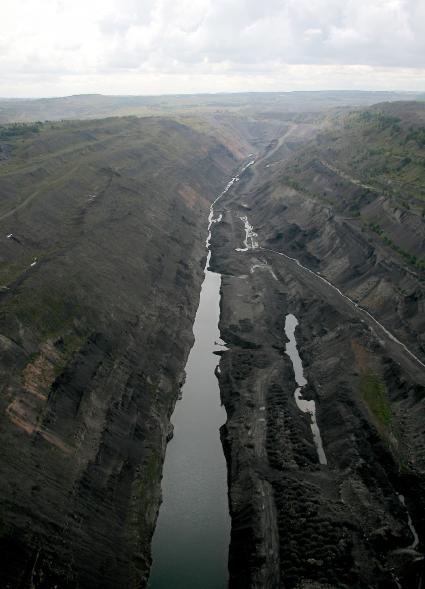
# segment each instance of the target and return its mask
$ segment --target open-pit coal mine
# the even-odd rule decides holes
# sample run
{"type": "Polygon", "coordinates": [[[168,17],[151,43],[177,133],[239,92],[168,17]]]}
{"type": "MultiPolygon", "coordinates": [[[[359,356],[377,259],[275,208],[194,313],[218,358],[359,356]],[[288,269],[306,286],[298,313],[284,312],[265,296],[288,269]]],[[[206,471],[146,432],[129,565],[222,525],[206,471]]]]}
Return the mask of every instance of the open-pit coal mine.
{"type": "Polygon", "coordinates": [[[386,93],[322,93],[296,95],[248,94],[140,102],[120,96],[9,102],[0,112],[0,588],[17,589],[422,589],[425,577],[425,102],[386,93]],[[39,123],[40,107],[51,116],[39,123]]]}

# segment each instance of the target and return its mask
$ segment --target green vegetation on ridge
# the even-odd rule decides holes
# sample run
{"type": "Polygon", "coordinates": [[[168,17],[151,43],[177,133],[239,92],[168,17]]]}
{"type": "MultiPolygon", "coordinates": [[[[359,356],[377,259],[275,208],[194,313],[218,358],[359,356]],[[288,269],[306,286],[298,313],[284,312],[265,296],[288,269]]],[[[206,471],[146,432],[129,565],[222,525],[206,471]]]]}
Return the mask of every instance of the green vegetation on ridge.
{"type": "Polygon", "coordinates": [[[380,243],[389,247],[417,270],[423,270],[425,265],[422,245],[425,232],[425,110],[425,102],[395,102],[381,104],[349,112],[339,111],[330,115],[314,138],[290,157],[280,171],[280,182],[311,198],[317,199],[331,206],[339,213],[358,220],[366,230],[371,230],[371,240],[375,239],[373,232],[380,237],[380,243]]]}

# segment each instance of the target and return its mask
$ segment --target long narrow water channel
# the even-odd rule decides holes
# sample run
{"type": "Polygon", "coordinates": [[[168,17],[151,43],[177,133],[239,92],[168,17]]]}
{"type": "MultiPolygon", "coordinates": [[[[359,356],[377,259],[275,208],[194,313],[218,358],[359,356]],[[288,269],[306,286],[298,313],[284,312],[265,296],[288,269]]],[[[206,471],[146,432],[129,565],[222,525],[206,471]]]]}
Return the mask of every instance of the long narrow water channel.
{"type": "MultiPolygon", "coordinates": [[[[211,253],[208,252],[204,280],[201,291],[200,301],[193,328],[195,339],[186,367],[186,379],[182,392],[182,400],[177,403],[173,416],[174,436],[167,448],[162,484],[163,502],[161,506],[152,545],[153,562],[148,589],[225,589],[228,584],[228,550],[230,538],[230,518],[228,509],[226,465],[218,430],[226,419],[226,413],[220,402],[219,388],[215,373],[219,358],[212,353],[219,348],[220,335],[218,328],[221,276],[208,270],[211,253]]],[[[214,219],[214,206],[240,177],[236,176],[230,181],[210,208],[207,244],[209,250],[212,224],[221,221],[221,215],[214,219]]]]}
{"type": "Polygon", "coordinates": [[[219,317],[219,293],[221,276],[206,270],[199,306],[194,325],[195,342],[186,365],[186,381],[183,388],[181,401],[177,403],[173,416],[174,436],[168,445],[164,467],[162,486],[163,499],[152,544],[153,563],[149,589],[224,589],[227,585],[227,566],[230,531],[230,519],[228,511],[226,466],[218,430],[226,419],[225,410],[220,404],[218,383],[214,373],[219,358],[212,351],[218,347],[213,344],[219,339],[218,323],[219,317]]]}

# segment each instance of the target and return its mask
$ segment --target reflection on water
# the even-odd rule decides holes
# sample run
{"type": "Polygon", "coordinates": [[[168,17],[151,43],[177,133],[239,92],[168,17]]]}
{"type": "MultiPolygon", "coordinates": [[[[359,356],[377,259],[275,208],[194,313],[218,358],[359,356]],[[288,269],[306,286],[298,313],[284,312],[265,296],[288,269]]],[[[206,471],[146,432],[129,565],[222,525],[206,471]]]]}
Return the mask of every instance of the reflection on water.
{"type": "MultiPolygon", "coordinates": [[[[219,388],[215,373],[219,358],[213,352],[223,347],[218,328],[221,276],[208,270],[211,253],[208,252],[204,280],[201,291],[200,301],[193,328],[195,339],[186,367],[186,381],[183,388],[181,401],[177,403],[173,416],[174,436],[167,448],[162,485],[163,499],[152,544],[153,563],[149,583],[149,589],[225,589],[228,584],[228,549],[230,538],[230,520],[227,495],[227,470],[218,430],[226,419],[226,413],[220,402],[219,388]]],[[[232,179],[210,207],[206,245],[209,250],[212,224],[222,222],[222,213],[214,219],[214,206],[240,177],[236,176],[232,179]]],[[[254,163],[250,162],[242,171],[254,163]]]]}
{"type": "Polygon", "coordinates": [[[219,348],[214,343],[219,340],[219,295],[221,276],[206,270],[199,306],[194,325],[195,342],[190,354],[186,368],[186,380],[181,401],[177,403],[173,416],[174,436],[167,448],[162,487],[163,491],[163,500],[153,541],[153,564],[149,589],[225,589],[228,580],[227,565],[230,534],[230,517],[228,511],[226,466],[219,435],[219,428],[226,421],[225,409],[220,405],[219,388],[214,372],[219,358],[212,351],[219,348]]]}

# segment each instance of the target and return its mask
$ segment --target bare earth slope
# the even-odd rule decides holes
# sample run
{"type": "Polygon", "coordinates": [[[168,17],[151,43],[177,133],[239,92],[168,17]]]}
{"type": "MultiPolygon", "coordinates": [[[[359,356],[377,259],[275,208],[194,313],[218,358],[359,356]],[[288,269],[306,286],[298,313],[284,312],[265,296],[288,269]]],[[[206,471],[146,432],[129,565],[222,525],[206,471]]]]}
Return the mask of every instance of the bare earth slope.
{"type": "MultiPolygon", "coordinates": [[[[222,435],[228,461],[232,527],[230,562],[231,587],[327,589],[349,587],[410,588],[419,586],[423,568],[425,461],[424,425],[425,355],[423,346],[424,294],[422,268],[387,242],[367,224],[372,205],[381,219],[390,215],[401,236],[414,214],[416,233],[409,229],[411,247],[423,253],[424,220],[416,211],[418,194],[411,200],[408,190],[397,197],[385,194],[375,178],[369,180],[377,192],[361,204],[357,215],[346,213],[358,196],[357,175],[341,146],[350,146],[352,159],[365,149],[360,131],[334,121],[321,126],[315,138],[297,123],[265,156],[259,159],[222,205],[222,221],[213,227],[214,267],[223,274],[220,330],[229,348],[222,353],[219,378],[222,397],[229,416],[222,435]],[[312,416],[301,411],[295,394],[297,387],[292,361],[287,354],[287,315],[295,315],[298,320],[295,337],[307,383],[302,390],[302,398],[315,402],[315,413],[326,459],[322,464],[311,428],[312,416]],[[328,154],[329,167],[321,171],[311,163],[328,154]],[[297,136],[308,140],[304,147],[293,143],[297,136]],[[400,201],[410,202],[410,210],[400,201]]],[[[420,126],[422,107],[419,103],[413,115],[409,106],[398,105],[399,125],[413,135],[420,126]]],[[[410,138],[405,144],[406,157],[423,157],[423,148],[409,144],[410,138]]],[[[390,142],[386,134],[386,151],[402,151],[399,133],[390,142]]],[[[370,143],[382,143],[382,129],[368,129],[370,143]]]]}
{"type": "Polygon", "coordinates": [[[37,132],[9,137],[9,155],[0,164],[0,258],[1,312],[0,316],[1,378],[0,415],[0,539],[2,558],[0,585],[6,588],[29,587],[46,588],[61,587],[98,588],[144,587],[150,564],[150,542],[160,499],[160,479],[171,413],[182,381],[202,279],[209,205],[252,147],[240,129],[216,138],[170,120],[126,118],[42,125],[37,132]]]}

